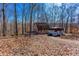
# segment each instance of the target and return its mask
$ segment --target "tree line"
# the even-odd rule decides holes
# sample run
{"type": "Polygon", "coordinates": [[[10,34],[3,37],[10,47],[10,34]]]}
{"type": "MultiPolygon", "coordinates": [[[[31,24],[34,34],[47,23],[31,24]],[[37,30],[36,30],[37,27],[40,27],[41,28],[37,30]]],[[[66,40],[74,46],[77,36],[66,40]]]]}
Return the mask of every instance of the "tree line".
{"type": "Polygon", "coordinates": [[[51,26],[55,27],[57,23],[58,24],[60,24],[57,26],[64,28],[64,30],[67,34],[68,30],[69,29],[70,29],[70,33],[71,33],[71,29],[73,28],[71,28],[75,22],[78,26],[79,24],[79,12],[78,14],[79,10],[79,4],[77,3],[69,3],[71,4],[67,3],[63,3],[59,4],[54,3],[50,4],[52,3],[49,4],[45,3],[47,4],[43,3],[19,3],[21,4],[17,3],[10,3],[12,4],[2,3],[4,4],[0,4],[1,8],[0,6],[0,34],[2,33],[3,36],[6,36],[7,34],[8,29],[6,28],[8,28],[8,24],[10,24],[10,31],[13,31],[14,35],[18,36],[18,29],[19,31],[18,27],[18,23],[20,23],[22,28],[22,35],[25,35],[27,31],[26,30],[26,26],[28,22],[30,26],[30,32],[29,30],[30,35],[31,35],[33,27],[33,23],[36,22],[45,22],[49,24],[53,23],[53,25],[51,26]],[[13,23],[13,27],[12,25],[13,23]]]}

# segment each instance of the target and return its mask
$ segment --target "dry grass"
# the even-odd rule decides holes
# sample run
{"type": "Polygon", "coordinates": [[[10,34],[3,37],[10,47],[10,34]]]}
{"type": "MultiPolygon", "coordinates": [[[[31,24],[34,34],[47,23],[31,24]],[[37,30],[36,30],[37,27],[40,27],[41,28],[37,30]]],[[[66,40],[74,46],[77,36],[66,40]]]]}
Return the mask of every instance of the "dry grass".
{"type": "Polygon", "coordinates": [[[56,37],[52,37],[45,35],[34,35],[31,37],[23,37],[23,36],[16,38],[18,39],[14,38],[10,37],[12,38],[7,38],[3,39],[5,38],[0,38],[0,55],[10,55],[8,56],[13,55],[20,55],[18,56],[23,55],[23,56],[27,55],[29,56],[29,55],[33,56],[37,56],[44,55],[44,56],[49,55],[47,56],[56,55],[79,55],[79,42],[76,43],[76,40],[75,42],[70,40],[63,39],[56,37]]]}
{"type": "Polygon", "coordinates": [[[79,34],[67,34],[63,36],[60,37],[64,39],[75,40],[79,41],[79,34]]]}

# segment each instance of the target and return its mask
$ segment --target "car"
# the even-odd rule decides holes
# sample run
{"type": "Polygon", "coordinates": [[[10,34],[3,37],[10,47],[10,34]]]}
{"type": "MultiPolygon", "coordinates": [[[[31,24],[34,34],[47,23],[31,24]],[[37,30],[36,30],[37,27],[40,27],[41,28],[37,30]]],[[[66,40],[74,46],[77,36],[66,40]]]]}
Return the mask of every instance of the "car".
{"type": "Polygon", "coordinates": [[[48,30],[48,36],[54,36],[55,37],[63,35],[64,33],[63,29],[58,27],[54,27],[54,28],[48,30]]]}

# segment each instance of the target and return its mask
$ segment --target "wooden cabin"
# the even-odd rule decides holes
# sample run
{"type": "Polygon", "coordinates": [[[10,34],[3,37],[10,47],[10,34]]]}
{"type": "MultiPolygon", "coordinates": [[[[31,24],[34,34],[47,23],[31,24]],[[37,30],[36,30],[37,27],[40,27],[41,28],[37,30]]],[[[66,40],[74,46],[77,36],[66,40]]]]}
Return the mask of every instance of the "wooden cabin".
{"type": "Polygon", "coordinates": [[[43,33],[41,34],[46,33],[47,33],[49,28],[49,25],[46,23],[34,23],[34,30],[38,33],[43,33]]]}
{"type": "Polygon", "coordinates": [[[47,33],[48,35],[52,35],[50,34],[54,35],[56,33],[58,35],[62,35],[64,31],[64,29],[59,27],[50,27],[49,24],[45,23],[36,23],[34,24],[36,28],[35,31],[38,33],[43,33],[41,34],[45,33],[43,34],[47,33]]]}

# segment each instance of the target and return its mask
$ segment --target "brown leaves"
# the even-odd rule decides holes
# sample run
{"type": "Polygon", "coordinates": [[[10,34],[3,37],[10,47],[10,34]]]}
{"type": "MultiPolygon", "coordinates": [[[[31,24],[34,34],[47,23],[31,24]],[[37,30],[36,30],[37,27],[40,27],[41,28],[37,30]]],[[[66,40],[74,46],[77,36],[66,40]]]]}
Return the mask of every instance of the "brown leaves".
{"type": "Polygon", "coordinates": [[[42,56],[42,55],[46,56],[49,55],[47,56],[56,55],[54,56],[59,55],[79,55],[79,47],[77,47],[77,46],[73,44],[73,46],[68,40],[68,44],[66,41],[62,41],[62,39],[59,39],[55,37],[52,37],[52,38],[45,35],[35,35],[37,36],[33,35],[35,36],[30,37],[32,38],[28,37],[18,37],[17,39],[13,38],[9,38],[0,40],[0,55],[27,55],[38,56],[42,56]]]}

